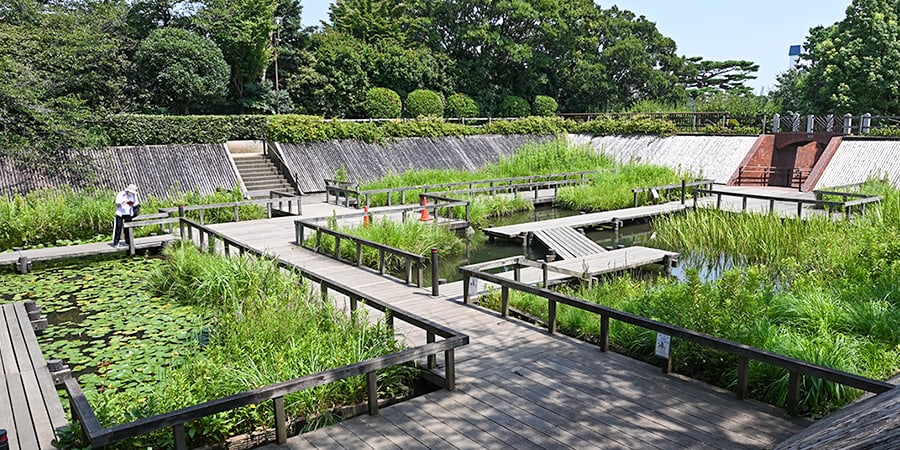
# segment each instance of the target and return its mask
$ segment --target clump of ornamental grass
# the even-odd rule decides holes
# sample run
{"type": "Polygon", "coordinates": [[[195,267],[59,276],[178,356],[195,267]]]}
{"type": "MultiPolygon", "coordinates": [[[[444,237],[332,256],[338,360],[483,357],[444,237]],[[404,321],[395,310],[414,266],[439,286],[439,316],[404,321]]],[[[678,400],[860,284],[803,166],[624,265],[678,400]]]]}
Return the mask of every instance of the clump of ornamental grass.
{"type": "Polygon", "coordinates": [[[618,166],[616,169],[591,176],[590,183],[560,188],[557,197],[558,204],[569,209],[585,211],[603,211],[633,207],[633,196],[632,189],[642,187],[673,184],[680,181],[682,177],[672,170],[666,167],[634,163],[618,166]]]}
{"type": "MultiPolygon", "coordinates": [[[[391,220],[386,217],[373,219],[368,227],[362,225],[350,226],[336,226],[332,219],[330,227],[340,232],[423,256],[430,255],[432,247],[438,249],[438,254],[442,256],[456,255],[465,249],[465,242],[452,231],[439,224],[409,220],[404,223],[391,220]]],[[[380,253],[376,248],[362,246],[362,265],[377,269],[380,262],[380,253]]],[[[385,254],[386,271],[397,273],[405,270],[407,259],[393,255],[385,254]]],[[[322,234],[320,243],[322,252],[334,254],[335,240],[331,235],[322,234]]],[[[350,260],[356,260],[356,246],[345,243],[341,245],[341,257],[350,260]]],[[[317,239],[313,235],[306,240],[306,245],[314,245],[317,239]]]]}

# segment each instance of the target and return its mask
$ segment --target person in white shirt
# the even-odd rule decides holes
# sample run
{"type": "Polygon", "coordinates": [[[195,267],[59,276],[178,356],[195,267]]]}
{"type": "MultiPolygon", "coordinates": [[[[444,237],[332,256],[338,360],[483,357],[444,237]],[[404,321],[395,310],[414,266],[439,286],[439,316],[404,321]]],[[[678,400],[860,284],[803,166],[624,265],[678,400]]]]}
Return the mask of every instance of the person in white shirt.
{"type": "Polygon", "coordinates": [[[131,229],[125,229],[125,242],[120,242],[125,223],[130,222],[135,215],[136,207],[139,207],[139,201],[137,197],[137,193],[138,187],[134,184],[129,184],[125,189],[117,194],[115,200],[116,205],[114,226],[113,233],[113,241],[111,245],[114,247],[122,246],[126,246],[130,238],[131,229]]]}

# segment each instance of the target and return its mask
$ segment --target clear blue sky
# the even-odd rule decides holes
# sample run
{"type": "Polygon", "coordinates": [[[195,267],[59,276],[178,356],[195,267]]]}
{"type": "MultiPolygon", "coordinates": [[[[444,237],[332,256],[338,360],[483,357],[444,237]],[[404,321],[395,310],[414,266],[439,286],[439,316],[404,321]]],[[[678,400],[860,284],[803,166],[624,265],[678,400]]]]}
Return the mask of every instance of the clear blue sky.
{"type": "MultiPolygon", "coordinates": [[[[803,44],[810,28],[819,25],[830,25],[843,19],[851,0],[759,0],[751,1],[705,0],[680,1],[668,0],[618,0],[614,2],[600,2],[601,6],[608,8],[615,4],[655,23],[662,34],[675,40],[680,56],[699,56],[709,60],[744,59],[759,64],[758,78],[748,83],[759,93],[761,89],[770,90],[775,84],[775,77],[789,67],[788,49],[790,45],[803,44]]],[[[308,25],[319,25],[320,21],[327,21],[328,8],[331,2],[327,0],[300,0],[303,7],[303,24],[308,25]]]]}

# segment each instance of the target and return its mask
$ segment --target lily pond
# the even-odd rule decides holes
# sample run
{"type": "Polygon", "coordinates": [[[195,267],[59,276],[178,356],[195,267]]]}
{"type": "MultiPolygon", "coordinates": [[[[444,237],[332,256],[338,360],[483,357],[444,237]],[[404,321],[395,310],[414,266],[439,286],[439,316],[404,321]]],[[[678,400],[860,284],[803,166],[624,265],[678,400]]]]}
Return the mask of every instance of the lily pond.
{"type": "Polygon", "coordinates": [[[144,275],[160,263],[162,259],[151,257],[98,260],[88,265],[80,262],[41,268],[24,276],[7,271],[0,274],[0,303],[34,300],[41,307],[49,322],[48,330],[37,336],[46,359],[61,359],[70,367],[86,391],[102,392],[108,390],[151,391],[160,371],[178,364],[184,357],[196,351],[205,341],[204,323],[208,320],[203,310],[194,306],[180,306],[149,295],[143,287],[144,275]]]}

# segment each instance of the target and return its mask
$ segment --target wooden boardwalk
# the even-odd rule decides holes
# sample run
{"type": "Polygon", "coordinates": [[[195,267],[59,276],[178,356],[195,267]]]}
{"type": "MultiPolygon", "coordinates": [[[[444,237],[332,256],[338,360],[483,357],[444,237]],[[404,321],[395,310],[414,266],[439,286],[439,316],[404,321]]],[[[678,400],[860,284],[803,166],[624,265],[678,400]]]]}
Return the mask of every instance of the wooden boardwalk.
{"type": "Polygon", "coordinates": [[[0,366],[2,366],[2,378],[0,378],[0,427],[8,431],[10,449],[17,450],[50,449],[54,448],[51,443],[55,437],[55,430],[67,424],[67,420],[50,372],[42,354],[24,303],[11,303],[0,306],[0,366]]]}
{"type": "Polygon", "coordinates": [[[669,202],[664,204],[644,206],[595,213],[585,214],[541,221],[483,229],[482,231],[489,236],[511,239],[518,239],[525,233],[546,229],[562,227],[569,227],[573,228],[597,226],[641,219],[678,212],[687,209],[690,205],[684,205],[679,202],[669,202]]]}
{"type": "MultiPolygon", "coordinates": [[[[32,261],[46,261],[118,253],[128,251],[128,247],[113,247],[107,242],[94,243],[66,246],[62,247],[53,247],[6,252],[0,253],[0,265],[14,264],[23,256],[32,261]]],[[[162,247],[175,238],[171,234],[135,238],[135,249],[140,250],[162,247]]]]}
{"type": "Polygon", "coordinates": [[[558,256],[563,259],[572,259],[605,252],[604,248],[583,234],[568,226],[561,226],[563,227],[541,229],[534,232],[534,238],[540,242],[549,250],[555,251],[558,256]]]}
{"type": "Polygon", "coordinates": [[[430,288],[418,289],[370,271],[351,266],[293,245],[293,218],[274,219],[212,226],[230,237],[368,293],[391,304],[470,335],[471,344],[456,351],[458,391],[440,391],[382,409],[378,416],[362,416],[289,439],[288,446],[269,445],[268,449],[289,448],[355,449],[360,448],[440,448],[459,449],[504,448],[562,449],[607,448],[766,448],[805,427],[805,421],[784,418],[784,412],[753,401],[738,401],[732,393],[674,375],[665,375],[658,368],[612,352],[604,353],[594,346],[565,336],[552,335],[532,325],[502,318],[496,313],[462,303],[462,284],[458,282],[441,286],[441,296],[430,297],[430,288]]]}

